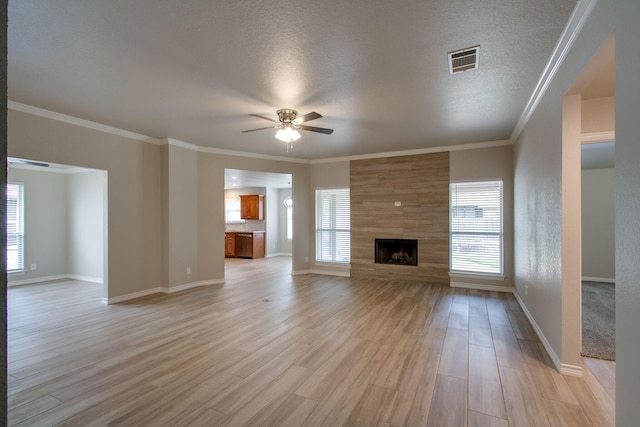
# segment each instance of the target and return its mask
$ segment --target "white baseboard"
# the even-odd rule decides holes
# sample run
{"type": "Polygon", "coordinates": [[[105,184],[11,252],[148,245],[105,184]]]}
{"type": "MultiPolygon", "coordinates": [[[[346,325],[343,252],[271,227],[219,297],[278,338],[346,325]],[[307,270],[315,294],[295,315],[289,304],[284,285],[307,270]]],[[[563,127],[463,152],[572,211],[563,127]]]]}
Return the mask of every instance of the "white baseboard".
{"type": "Polygon", "coordinates": [[[293,270],[291,274],[295,276],[298,275],[300,275],[311,274],[311,270],[293,270]]]}
{"type": "Polygon", "coordinates": [[[514,288],[510,287],[506,287],[493,285],[489,285],[469,283],[450,281],[450,287],[472,289],[476,290],[493,291],[499,292],[514,293],[514,288]]]}
{"type": "Polygon", "coordinates": [[[198,287],[203,286],[218,284],[224,284],[226,279],[214,279],[212,280],[201,281],[188,283],[170,287],[166,287],[162,288],[163,293],[170,294],[198,287]]]}
{"type": "Polygon", "coordinates": [[[162,287],[153,288],[120,296],[109,298],[103,298],[103,302],[105,302],[108,304],[114,304],[123,302],[155,294],[161,293],[165,293],[162,287]]]}
{"type": "Polygon", "coordinates": [[[12,281],[10,277],[8,281],[8,286],[16,286],[32,284],[36,283],[52,281],[71,280],[85,280],[83,279],[75,279],[72,275],[66,274],[56,275],[39,277],[27,279],[13,280],[12,281]]]}
{"type": "Polygon", "coordinates": [[[292,254],[290,253],[276,253],[272,254],[269,254],[264,257],[268,258],[280,256],[283,256],[292,257],[292,254]]]}
{"type": "Polygon", "coordinates": [[[68,278],[81,281],[85,281],[95,283],[103,284],[103,278],[101,277],[84,276],[80,275],[70,274],[69,273],[68,278]]]}
{"type": "Polygon", "coordinates": [[[308,271],[312,274],[326,275],[331,276],[346,277],[350,277],[350,271],[340,270],[330,270],[316,269],[312,269],[308,271]]]}
{"type": "Polygon", "coordinates": [[[606,283],[610,283],[615,284],[615,278],[609,278],[591,277],[582,277],[582,281],[601,282],[606,283]]]}
{"type": "Polygon", "coordinates": [[[225,284],[225,279],[211,279],[213,280],[208,280],[188,283],[171,287],[159,287],[124,295],[107,299],[103,298],[103,302],[110,304],[115,304],[159,293],[166,294],[170,294],[197,287],[218,284],[225,284]]]}
{"type": "Polygon", "coordinates": [[[557,370],[561,374],[578,377],[582,377],[583,373],[581,366],[578,366],[561,363],[561,360],[555,352],[526,306],[517,292],[514,292],[515,297],[521,308],[534,329],[538,337],[539,338],[557,370]]]}

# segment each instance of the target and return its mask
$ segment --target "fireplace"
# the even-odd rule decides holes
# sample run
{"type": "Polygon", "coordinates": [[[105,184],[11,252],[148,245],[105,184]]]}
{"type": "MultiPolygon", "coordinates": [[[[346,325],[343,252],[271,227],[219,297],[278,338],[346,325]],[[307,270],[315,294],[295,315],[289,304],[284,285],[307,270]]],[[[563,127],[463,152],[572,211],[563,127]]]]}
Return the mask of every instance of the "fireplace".
{"type": "Polygon", "coordinates": [[[417,244],[417,240],[413,239],[375,239],[375,263],[380,264],[385,264],[411,266],[418,266],[417,244]]]}

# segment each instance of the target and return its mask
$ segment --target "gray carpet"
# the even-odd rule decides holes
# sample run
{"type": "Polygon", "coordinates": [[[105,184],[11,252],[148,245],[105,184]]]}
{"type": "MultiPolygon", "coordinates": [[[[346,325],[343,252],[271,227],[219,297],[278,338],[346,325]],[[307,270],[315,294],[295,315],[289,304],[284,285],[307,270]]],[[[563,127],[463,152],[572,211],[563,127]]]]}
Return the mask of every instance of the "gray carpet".
{"type": "Polygon", "coordinates": [[[582,356],[610,360],[615,360],[615,284],[583,281],[582,286],[582,356]]]}

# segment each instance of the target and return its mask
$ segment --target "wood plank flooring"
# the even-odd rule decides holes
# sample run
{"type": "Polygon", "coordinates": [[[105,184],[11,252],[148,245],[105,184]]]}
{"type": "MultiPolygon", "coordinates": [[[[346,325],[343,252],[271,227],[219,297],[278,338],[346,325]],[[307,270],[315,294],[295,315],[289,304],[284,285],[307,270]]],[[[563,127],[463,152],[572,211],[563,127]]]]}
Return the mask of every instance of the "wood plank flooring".
{"type": "Polygon", "coordinates": [[[585,378],[571,378],[557,374],[513,295],[465,290],[423,283],[308,275],[291,277],[289,257],[252,260],[227,259],[226,284],[205,287],[168,295],[159,295],[110,306],[101,303],[101,285],[75,281],[13,287],[8,290],[9,416],[10,425],[117,426],[471,426],[614,426],[613,363],[585,360],[585,378]]]}

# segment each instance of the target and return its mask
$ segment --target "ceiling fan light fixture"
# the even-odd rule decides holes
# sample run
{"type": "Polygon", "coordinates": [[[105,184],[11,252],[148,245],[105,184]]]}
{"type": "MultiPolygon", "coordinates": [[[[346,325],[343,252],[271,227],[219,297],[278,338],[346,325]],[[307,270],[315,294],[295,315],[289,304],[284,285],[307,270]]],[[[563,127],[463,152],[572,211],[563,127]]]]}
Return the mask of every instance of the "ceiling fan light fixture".
{"type": "Polygon", "coordinates": [[[286,126],[278,131],[275,136],[278,139],[284,142],[289,143],[297,141],[301,136],[299,132],[295,129],[290,126],[286,126]]]}

